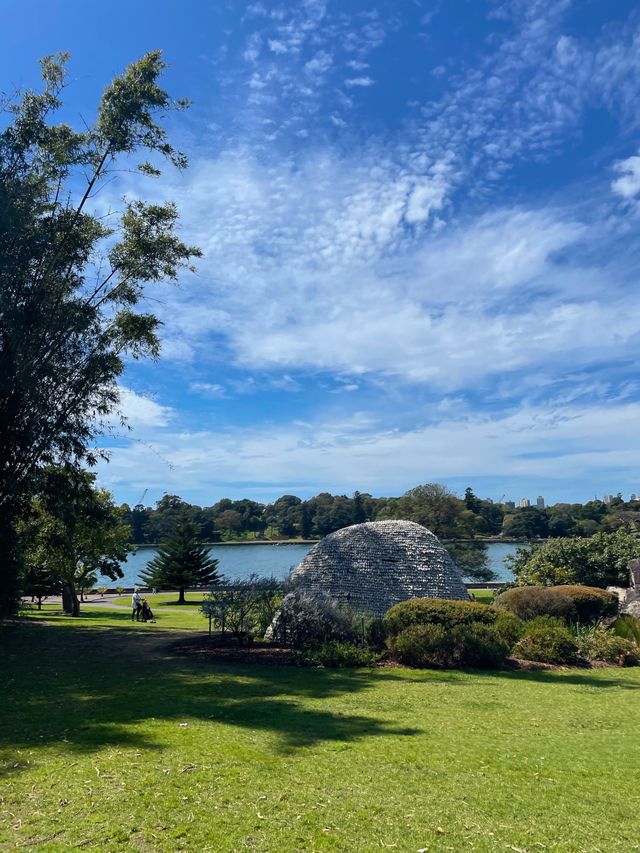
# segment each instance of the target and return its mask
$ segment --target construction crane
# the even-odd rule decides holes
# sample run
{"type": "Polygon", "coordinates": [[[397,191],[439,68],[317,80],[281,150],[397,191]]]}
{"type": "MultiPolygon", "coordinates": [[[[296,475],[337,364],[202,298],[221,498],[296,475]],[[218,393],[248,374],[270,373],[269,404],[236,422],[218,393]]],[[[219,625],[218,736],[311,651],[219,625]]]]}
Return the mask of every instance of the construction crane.
{"type": "Polygon", "coordinates": [[[142,505],[144,499],[148,491],[148,488],[145,488],[139,500],[136,505],[142,505]]]}

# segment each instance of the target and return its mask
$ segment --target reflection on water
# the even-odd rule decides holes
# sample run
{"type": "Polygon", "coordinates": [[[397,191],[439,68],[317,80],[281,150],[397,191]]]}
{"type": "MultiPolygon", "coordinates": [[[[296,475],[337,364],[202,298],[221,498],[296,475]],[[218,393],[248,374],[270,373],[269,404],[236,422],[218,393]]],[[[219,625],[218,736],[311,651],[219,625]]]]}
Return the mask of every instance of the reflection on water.
{"type": "MultiPolygon", "coordinates": [[[[251,574],[284,578],[291,569],[295,568],[308,552],[313,545],[290,544],[262,544],[258,545],[231,545],[213,546],[210,550],[211,555],[219,560],[219,571],[231,580],[239,580],[251,574]]],[[[122,566],[124,573],[124,578],[116,583],[129,588],[138,582],[139,573],[156,554],[156,549],[147,547],[140,547],[122,566]]],[[[518,544],[508,543],[488,543],[490,566],[497,574],[499,580],[511,580],[512,576],[505,567],[504,561],[507,556],[515,552],[518,544]]],[[[113,581],[105,580],[105,584],[112,585],[113,581]]]]}

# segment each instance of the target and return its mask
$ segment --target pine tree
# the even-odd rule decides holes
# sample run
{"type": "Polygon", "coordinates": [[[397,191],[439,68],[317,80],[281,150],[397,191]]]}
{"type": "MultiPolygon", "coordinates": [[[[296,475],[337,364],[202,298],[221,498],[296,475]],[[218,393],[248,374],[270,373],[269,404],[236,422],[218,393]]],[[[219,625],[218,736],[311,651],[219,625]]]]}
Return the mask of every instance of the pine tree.
{"type": "Polygon", "coordinates": [[[210,557],[208,547],[198,541],[196,527],[188,518],[182,518],[177,521],[173,531],[160,545],[156,556],[140,574],[140,582],[147,586],[168,590],[179,589],[178,604],[186,604],[184,595],[186,587],[209,587],[219,583],[218,560],[210,557]]]}

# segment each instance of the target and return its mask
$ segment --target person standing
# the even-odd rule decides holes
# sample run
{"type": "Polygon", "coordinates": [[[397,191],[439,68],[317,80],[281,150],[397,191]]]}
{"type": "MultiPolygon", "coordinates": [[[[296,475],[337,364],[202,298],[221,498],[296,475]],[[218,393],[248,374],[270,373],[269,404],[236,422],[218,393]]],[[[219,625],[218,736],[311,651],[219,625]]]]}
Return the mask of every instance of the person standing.
{"type": "Polygon", "coordinates": [[[131,602],[132,608],[132,612],[131,621],[139,621],[142,608],[141,597],[139,593],[137,588],[135,588],[133,593],[131,602]]]}

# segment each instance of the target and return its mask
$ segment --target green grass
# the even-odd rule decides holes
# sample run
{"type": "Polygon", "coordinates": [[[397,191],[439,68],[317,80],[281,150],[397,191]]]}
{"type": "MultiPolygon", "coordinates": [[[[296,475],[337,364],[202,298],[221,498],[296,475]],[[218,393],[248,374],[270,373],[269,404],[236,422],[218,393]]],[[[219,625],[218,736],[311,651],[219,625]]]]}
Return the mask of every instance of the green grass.
{"type": "Polygon", "coordinates": [[[145,648],[145,625],[131,628],[114,615],[87,615],[73,622],[55,617],[49,627],[28,620],[1,633],[0,730],[0,847],[66,851],[73,847],[94,851],[269,851],[480,850],[627,851],[638,849],[640,835],[639,804],[640,669],[509,673],[384,670],[339,671],[213,665],[145,648]]]}
{"type": "MultiPolygon", "coordinates": [[[[200,607],[203,601],[204,593],[185,593],[186,603],[183,605],[177,605],[178,595],[177,591],[168,593],[146,594],[142,594],[148,601],[152,609],[159,606],[172,606],[196,609],[200,607]]],[[[131,594],[113,599],[114,604],[130,607],[131,603],[131,594]]]]}
{"type": "Polygon", "coordinates": [[[490,589],[473,589],[469,591],[474,599],[482,603],[491,604],[494,599],[494,590],[490,589]]]}
{"type": "Polygon", "coordinates": [[[130,631],[156,632],[166,630],[185,630],[204,631],[207,627],[207,620],[196,608],[188,608],[155,612],[156,623],[131,622],[131,611],[127,608],[116,609],[98,605],[82,604],[80,616],[75,618],[66,616],[59,606],[44,603],[41,611],[30,609],[23,611],[31,618],[61,626],[122,629],[130,631]]]}

